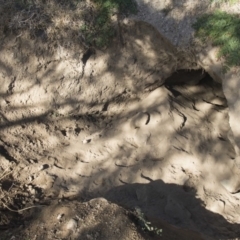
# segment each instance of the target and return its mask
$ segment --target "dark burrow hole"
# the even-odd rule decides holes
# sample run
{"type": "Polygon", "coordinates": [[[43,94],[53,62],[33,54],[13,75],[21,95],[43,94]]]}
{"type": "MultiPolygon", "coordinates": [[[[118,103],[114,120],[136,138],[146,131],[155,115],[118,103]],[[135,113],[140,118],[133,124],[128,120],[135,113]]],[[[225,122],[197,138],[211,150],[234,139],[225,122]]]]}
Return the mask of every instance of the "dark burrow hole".
{"type": "Polygon", "coordinates": [[[8,151],[4,146],[0,146],[0,155],[1,155],[7,159],[8,161],[13,162],[17,162],[15,158],[10,155],[8,151]]]}
{"type": "Polygon", "coordinates": [[[13,181],[12,181],[8,179],[4,180],[3,180],[1,184],[2,189],[5,191],[9,191],[9,190],[12,186],[13,185],[13,181]]]}
{"type": "MultiPolygon", "coordinates": [[[[214,93],[216,97],[220,96],[225,99],[225,103],[224,106],[228,106],[222,90],[222,84],[218,82],[215,81],[204,69],[193,70],[185,69],[180,69],[182,70],[178,70],[165,80],[164,85],[172,94],[172,96],[176,98],[177,97],[182,95],[181,91],[181,87],[187,88],[191,86],[203,86],[207,88],[211,88],[215,93],[214,93]]],[[[205,98],[204,97],[203,91],[201,96],[201,90],[198,94],[201,99],[205,98]]]]}
{"type": "Polygon", "coordinates": [[[88,60],[91,56],[92,55],[95,53],[94,49],[90,48],[83,54],[83,55],[82,59],[81,59],[84,65],[86,64],[88,60]]]}
{"type": "Polygon", "coordinates": [[[209,80],[213,81],[209,74],[202,69],[194,70],[184,69],[180,69],[182,70],[178,70],[165,80],[165,86],[186,85],[190,84],[195,85],[201,84],[209,82],[209,80]]]}
{"type": "Polygon", "coordinates": [[[80,127],[76,127],[75,130],[75,134],[78,136],[82,129],[80,127]]]}
{"type": "Polygon", "coordinates": [[[67,136],[67,131],[65,130],[61,130],[62,135],[65,137],[67,136]]]}

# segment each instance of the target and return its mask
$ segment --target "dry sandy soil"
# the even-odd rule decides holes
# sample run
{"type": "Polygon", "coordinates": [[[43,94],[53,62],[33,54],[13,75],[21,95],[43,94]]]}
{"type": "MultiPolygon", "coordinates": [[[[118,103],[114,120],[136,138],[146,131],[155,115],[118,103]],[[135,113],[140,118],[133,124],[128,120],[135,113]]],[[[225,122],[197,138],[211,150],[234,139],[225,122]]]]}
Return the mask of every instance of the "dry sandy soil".
{"type": "Polygon", "coordinates": [[[151,25],[141,21],[129,20],[122,24],[121,33],[124,45],[116,38],[110,47],[103,51],[88,49],[72,40],[64,43],[47,40],[43,32],[38,33],[34,38],[26,33],[16,35],[9,33],[1,38],[0,59],[1,74],[0,105],[0,184],[0,239],[164,239],[240,239],[240,210],[238,188],[236,178],[240,177],[238,166],[235,160],[236,154],[233,146],[229,139],[232,134],[229,124],[228,108],[221,84],[214,82],[208,74],[198,66],[190,54],[178,50],[151,25]],[[155,233],[157,228],[162,230],[161,236],[155,233]],[[153,231],[146,230],[151,224],[153,231]]]}

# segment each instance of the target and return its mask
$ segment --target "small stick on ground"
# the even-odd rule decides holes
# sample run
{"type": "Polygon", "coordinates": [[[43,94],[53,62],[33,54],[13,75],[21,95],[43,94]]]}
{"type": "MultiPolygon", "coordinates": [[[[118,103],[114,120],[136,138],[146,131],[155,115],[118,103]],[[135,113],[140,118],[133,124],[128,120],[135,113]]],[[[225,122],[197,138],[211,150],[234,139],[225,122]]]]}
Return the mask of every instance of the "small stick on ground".
{"type": "Polygon", "coordinates": [[[14,171],[12,169],[11,171],[5,174],[5,172],[7,172],[7,170],[5,170],[0,178],[0,181],[8,175],[14,171]]]}
{"type": "Polygon", "coordinates": [[[5,203],[0,200],[0,201],[3,205],[3,206],[9,210],[10,211],[19,213],[20,212],[33,208],[42,207],[47,205],[38,205],[32,206],[17,210],[14,210],[8,207],[5,203]]]}

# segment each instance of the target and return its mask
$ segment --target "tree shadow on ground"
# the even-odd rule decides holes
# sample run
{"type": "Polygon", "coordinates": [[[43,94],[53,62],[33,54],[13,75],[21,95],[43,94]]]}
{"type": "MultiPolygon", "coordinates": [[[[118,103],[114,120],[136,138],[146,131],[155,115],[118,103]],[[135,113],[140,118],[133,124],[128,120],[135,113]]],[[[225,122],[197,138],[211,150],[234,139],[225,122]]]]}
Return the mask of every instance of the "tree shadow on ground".
{"type": "Polygon", "coordinates": [[[127,239],[130,237],[129,232],[138,229],[138,239],[187,239],[238,239],[239,235],[239,224],[232,224],[219,214],[206,209],[205,203],[197,197],[195,189],[182,186],[175,184],[168,184],[160,180],[154,181],[148,178],[148,183],[144,184],[126,184],[118,187],[114,187],[101,196],[107,199],[109,202],[101,198],[97,198],[89,201],[80,201],[77,199],[71,201],[64,199],[59,203],[54,202],[50,205],[41,209],[29,210],[28,218],[25,218],[25,223],[22,231],[14,231],[12,234],[16,237],[30,237],[33,232],[36,240],[50,239],[54,236],[63,239],[84,239],[90,236],[94,236],[98,239],[111,239],[116,238],[127,239]],[[77,224],[76,231],[64,231],[64,226],[73,218],[77,224]],[[160,237],[154,232],[145,230],[147,224],[158,229],[162,229],[162,233],[160,237]],[[141,216],[137,214],[138,209],[142,212],[141,216]],[[62,220],[57,219],[62,213],[62,220]],[[199,227],[206,230],[199,232],[199,227]],[[119,206],[125,207],[124,210],[119,206]],[[144,215],[144,219],[140,218],[144,215]]]}
{"type": "MultiPolygon", "coordinates": [[[[2,152],[2,171],[11,166],[13,172],[12,177],[26,185],[20,193],[27,192],[28,205],[36,204],[36,198],[43,204],[54,199],[89,198],[104,196],[115,202],[110,190],[127,191],[134,206],[137,197],[148,216],[144,198],[150,206],[148,194],[156,194],[148,192],[148,186],[163,187],[166,194],[181,187],[171,186],[178,183],[197,190],[200,197],[207,196],[207,206],[214,206],[213,201],[222,206],[220,197],[213,194],[218,189],[227,202],[223,205],[232,210],[238,199],[217,184],[210,188],[207,182],[218,181],[213,177],[222,171],[227,179],[232,177],[232,159],[235,155],[228,137],[229,126],[227,105],[220,86],[216,87],[202,82],[197,86],[164,86],[165,80],[176,70],[198,68],[195,62],[181,54],[151,26],[142,22],[132,23],[122,28],[122,34],[125,44],[123,48],[115,38],[112,45],[104,51],[97,51],[84,64],[82,58],[86,52],[84,47],[76,43],[78,39],[67,35],[60,41],[53,40],[50,45],[46,42],[34,41],[28,36],[9,35],[3,41],[1,52],[2,85],[1,94],[1,144],[8,153],[18,161],[17,165],[11,165],[2,152]],[[135,190],[136,186],[140,189],[138,196],[135,190]],[[32,194],[30,189],[34,187],[36,194],[32,194]],[[164,187],[163,180],[167,183],[170,187],[164,187]],[[207,176],[208,171],[214,175],[207,176]],[[202,178],[206,178],[206,182],[202,182],[202,178]],[[131,185],[137,181],[139,185],[131,185]],[[149,185],[143,184],[150,181],[149,185]]],[[[180,224],[169,206],[173,204],[180,215],[189,222],[189,214],[184,212],[185,201],[192,201],[202,212],[203,216],[199,224],[203,227],[199,230],[214,235],[215,226],[205,228],[210,213],[202,207],[201,202],[196,200],[195,196],[186,193],[190,198],[182,201],[182,205],[170,203],[174,200],[167,196],[163,202],[167,204],[164,208],[167,212],[165,218],[173,224],[180,224]]],[[[218,232],[224,236],[228,233],[226,229],[219,229],[225,224],[231,229],[235,227],[216,214],[218,232]]],[[[20,200],[4,202],[16,210],[25,206],[20,200]]],[[[198,220],[193,216],[196,225],[198,220]]],[[[236,237],[234,230],[231,234],[236,237]]]]}
{"type": "MultiPolygon", "coordinates": [[[[220,239],[238,238],[240,233],[238,229],[239,224],[232,224],[219,214],[213,212],[206,209],[205,203],[201,201],[201,199],[197,198],[195,190],[185,186],[181,186],[174,184],[167,184],[160,180],[152,181],[154,180],[149,179],[149,183],[143,184],[127,184],[114,188],[107,192],[104,196],[107,200],[130,209],[140,208],[143,213],[148,217],[149,221],[153,220],[158,228],[163,228],[163,234],[165,230],[161,224],[161,221],[176,225],[182,229],[190,229],[199,232],[198,226],[202,226],[205,230],[202,234],[206,236],[211,237],[214,239],[220,239]]],[[[184,234],[178,237],[182,239],[196,239],[192,236],[184,236],[184,234]]],[[[176,239],[174,238],[167,238],[170,239],[176,239]]],[[[166,233],[168,236],[169,232],[166,233]]]]}

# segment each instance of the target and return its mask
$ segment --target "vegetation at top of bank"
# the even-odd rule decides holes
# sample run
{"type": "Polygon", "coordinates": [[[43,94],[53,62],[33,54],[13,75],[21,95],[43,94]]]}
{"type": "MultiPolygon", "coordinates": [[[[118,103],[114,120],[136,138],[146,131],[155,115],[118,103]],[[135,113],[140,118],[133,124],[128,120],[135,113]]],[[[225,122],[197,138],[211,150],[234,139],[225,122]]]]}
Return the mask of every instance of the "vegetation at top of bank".
{"type": "Polygon", "coordinates": [[[193,26],[196,31],[196,36],[200,38],[204,42],[210,42],[214,46],[219,47],[218,58],[223,58],[225,61],[225,71],[233,67],[240,67],[240,19],[238,15],[229,14],[225,12],[219,11],[215,11],[217,12],[202,15],[193,26]]]}
{"type": "Polygon", "coordinates": [[[118,26],[117,21],[124,16],[137,13],[137,5],[135,0],[67,0],[0,0],[0,15],[1,29],[4,26],[3,32],[11,31],[17,31],[18,35],[27,30],[33,38],[40,35],[44,35],[49,38],[49,35],[54,32],[54,38],[59,39],[68,29],[74,30],[74,35],[79,37],[82,42],[88,47],[104,48],[108,46],[116,34],[116,30],[118,26]],[[67,22],[69,26],[65,26],[67,22]]]}
{"type": "Polygon", "coordinates": [[[211,3],[221,4],[222,3],[226,3],[233,4],[238,2],[240,0],[211,0],[211,3]]]}
{"type": "Polygon", "coordinates": [[[85,21],[85,24],[81,28],[82,33],[85,37],[87,44],[95,46],[98,48],[103,48],[109,45],[110,42],[116,34],[116,23],[114,27],[112,19],[115,15],[116,22],[120,20],[118,19],[124,15],[135,14],[137,13],[137,6],[135,0],[92,0],[94,4],[94,9],[93,18],[89,21],[85,21]]]}

